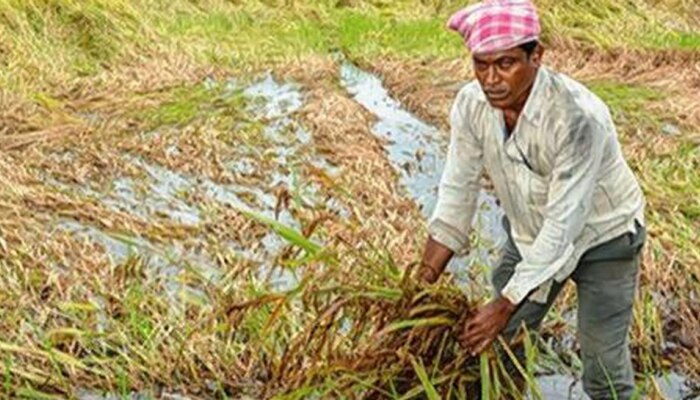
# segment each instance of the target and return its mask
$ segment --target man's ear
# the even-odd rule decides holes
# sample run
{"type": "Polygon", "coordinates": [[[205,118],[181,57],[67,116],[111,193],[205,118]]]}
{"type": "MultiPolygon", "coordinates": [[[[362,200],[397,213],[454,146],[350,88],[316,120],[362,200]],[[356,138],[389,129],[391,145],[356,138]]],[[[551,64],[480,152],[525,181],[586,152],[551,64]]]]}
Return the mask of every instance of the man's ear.
{"type": "Polygon", "coordinates": [[[537,67],[540,67],[544,53],[544,47],[540,44],[538,44],[530,57],[530,62],[537,67]]]}

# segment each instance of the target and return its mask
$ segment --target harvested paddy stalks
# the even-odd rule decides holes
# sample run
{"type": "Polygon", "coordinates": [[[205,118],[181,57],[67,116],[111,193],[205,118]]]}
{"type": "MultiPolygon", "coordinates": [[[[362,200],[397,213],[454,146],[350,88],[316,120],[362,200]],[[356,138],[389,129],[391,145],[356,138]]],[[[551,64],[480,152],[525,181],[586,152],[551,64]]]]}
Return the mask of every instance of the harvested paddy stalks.
{"type": "MultiPolygon", "coordinates": [[[[383,262],[372,254],[347,252],[340,258],[308,243],[307,239],[291,235],[286,227],[287,238],[300,248],[313,250],[313,259],[306,259],[303,264],[310,266],[297,287],[284,294],[265,294],[256,299],[228,306],[228,315],[234,326],[241,327],[262,309],[269,310],[258,340],[251,337],[250,354],[256,354],[275,347],[278,351],[268,353],[258,361],[255,379],[262,383],[264,395],[285,394],[294,398],[302,393],[343,398],[394,398],[404,394],[408,398],[424,394],[432,398],[431,393],[447,398],[459,398],[482,389],[479,383],[484,371],[498,371],[498,362],[485,355],[486,368],[462,350],[456,339],[464,322],[475,305],[455,286],[444,278],[435,285],[425,285],[412,275],[412,268],[399,269],[390,262],[383,262]],[[281,330],[277,320],[292,312],[302,317],[301,329],[285,340],[280,337],[271,340],[267,335],[281,330]]],[[[246,213],[265,223],[265,218],[246,213]]],[[[279,231],[279,224],[275,224],[274,229],[279,231]]]]}

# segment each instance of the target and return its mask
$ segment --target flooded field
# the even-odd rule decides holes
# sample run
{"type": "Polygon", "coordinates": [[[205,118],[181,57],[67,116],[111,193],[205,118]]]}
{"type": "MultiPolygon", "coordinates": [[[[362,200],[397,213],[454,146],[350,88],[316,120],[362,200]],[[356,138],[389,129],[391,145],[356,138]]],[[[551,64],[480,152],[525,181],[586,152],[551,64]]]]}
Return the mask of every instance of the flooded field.
{"type": "MultiPolygon", "coordinates": [[[[226,184],[216,182],[206,177],[186,174],[126,153],[121,155],[122,161],[133,171],[138,171],[137,176],[119,176],[104,185],[102,191],[89,182],[80,186],[62,184],[50,179],[58,190],[96,200],[114,213],[126,213],[147,223],[151,219],[162,218],[173,224],[196,228],[208,222],[206,202],[214,202],[219,206],[250,210],[277,221],[293,229],[300,229],[300,223],[285,205],[291,199],[300,207],[317,210],[322,209],[347,219],[349,212],[337,199],[323,192],[316,183],[301,180],[300,168],[313,168],[316,173],[332,178],[338,171],[321,156],[313,156],[305,146],[312,140],[309,133],[289,116],[302,105],[301,93],[293,84],[279,84],[270,75],[249,86],[239,89],[233,80],[221,83],[229,91],[240,90],[250,101],[249,110],[255,118],[252,122],[265,124],[262,133],[269,145],[262,149],[254,148],[240,149],[235,159],[224,161],[225,167],[233,176],[242,178],[226,184]],[[254,161],[257,156],[271,160],[272,169],[264,170],[254,161]]],[[[154,243],[143,237],[129,233],[105,232],[94,226],[84,225],[77,221],[62,220],[57,222],[56,228],[101,245],[115,263],[124,263],[130,257],[143,257],[154,274],[171,274],[185,268],[196,268],[210,279],[214,279],[218,271],[213,255],[216,250],[205,233],[168,243],[154,243]]],[[[264,234],[254,246],[247,246],[232,240],[217,244],[241,258],[259,265],[261,279],[273,278],[272,285],[280,289],[291,289],[295,280],[289,272],[275,268],[274,261],[287,244],[275,233],[271,231],[264,234]]],[[[165,149],[166,155],[177,155],[180,151],[175,144],[165,149]]],[[[206,82],[211,89],[217,82],[206,82]]],[[[162,133],[154,132],[151,136],[158,137],[162,133]]]]}
{"type": "MultiPolygon", "coordinates": [[[[503,213],[484,176],[468,256],[453,260],[437,285],[421,285],[413,276],[435,203],[449,138],[447,113],[458,88],[472,77],[462,45],[443,30],[445,16],[459,5],[453,2],[351,2],[273,6],[264,2],[158,2],[156,7],[125,1],[55,2],[51,7],[35,0],[0,6],[0,60],[0,174],[0,315],[1,398],[151,399],[462,398],[485,398],[584,399],[576,333],[575,292],[568,286],[545,321],[540,338],[523,341],[528,357],[518,376],[506,375],[495,348],[479,358],[468,357],[455,342],[455,331],[473,309],[491,295],[489,275],[506,237],[501,221],[503,213]],[[516,394],[514,379],[524,379],[528,392],[516,394]]],[[[700,73],[693,3],[623,5],[601,0],[599,16],[572,2],[541,0],[551,44],[550,65],[588,84],[611,108],[625,153],[648,198],[649,237],[630,337],[639,392],[653,399],[700,399],[699,230],[700,104],[694,95],[700,87],[700,73]],[[570,21],[594,21],[600,36],[580,32],[570,21]]]]}
{"type": "MultiPolygon", "coordinates": [[[[356,101],[378,118],[371,131],[384,142],[387,156],[400,175],[400,181],[407,193],[417,204],[425,218],[430,218],[436,204],[438,186],[445,161],[448,139],[448,135],[414,116],[401,107],[400,103],[390,97],[379,78],[346,62],[340,68],[341,81],[356,101]]],[[[476,242],[480,244],[471,257],[476,262],[491,265],[495,262],[494,255],[504,242],[506,237],[501,221],[503,214],[494,196],[483,190],[480,192],[474,224],[478,235],[476,242]]],[[[457,266],[453,261],[452,270],[457,272],[466,266],[455,259],[457,266]]]]}
{"type": "MultiPolygon", "coordinates": [[[[204,228],[220,217],[216,210],[248,211],[293,230],[303,231],[306,223],[299,216],[304,211],[319,212],[343,222],[355,218],[352,200],[329,191],[320,180],[309,179],[308,172],[327,180],[338,179],[344,168],[314,150],[314,136],[296,116],[304,105],[305,94],[300,83],[281,81],[268,74],[248,84],[241,84],[232,79],[208,80],[199,84],[220,96],[243,95],[249,117],[236,123],[238,128],[256,127],[264,141],[264,146],[237,145],[229,157],[214,160],[227,174],[227,179],[217,179],[161,164],[137,151],[114,150],[120,169],[110,172],[110,179],[69,184],[50,173],[42,179],[55,190],[100,205],[111,218],[128,215],[146,226],[153,221],[187,230],[187,234],[169,238],[149,234],[147,230],[111,230],[102,225],[65,217],[55,218],[51,230],[64,232],[77,241],[92,243],[104,252],[111,264],[124,265],[136,261],[144,268],[145,284],[163,287],[160,294],[176,312],[184,316],[191,304],[216,308],[215,297],[197,281],[215,286],[226,282],[224,258],[230,257],[236,263],[244,263],[256,281],[267,293],[285,296],[305,288],[307,273],[289,265],[289,252],[294,245],[270,225],[250,236],[248,231],[231,232],[223,239],[204,228]],[[194,284],[182,280],[183,273],[198,276],[194,284]]],[[[448,138],[447,133],[413,115],[390,95],[379,78],[344,60],[337,68],[338,79],[348,96],[372,115],[371,132],[382,144],[383,152],[399,182],[397,197],[410,199],[424,219],[429,218],[434,206],[448,138]]],[[[466,259],[454,259],[449,269],[458,285],[469,295],[470,265],[492,266],[506,237],[501,224],[502,212],[495,197],[482,190],[474,222],[476,250],[466,259]]],[[[548,375],[544,366],[536,379],[540,388],[535,397],[570,399],[586,398],[574,375],[548,375]]],[[[692,389],[681,375],[656,379],[658,391],[668,398],[692,398],[692,389]]],[[[178,143],[185,131],[173,127],[145,133],[152,140],[172,142],[162,151],[166,159],[183,155],[178,143]]],[[[80,148],[48,155],[57,163],[76,163],[80,148]]],[[[109,325],[104,310],[98,313],[98,332],[108,331],[109,325]]],[[[106,399],[100,392],[83,389],[80,399],[106,399]]],[[[329,237],[315,234],[312,240],[322,246],[330,245],[329,237]]],[[[101,308],[109,301],[103,296],[95,296],[90,302],[101,308]]],[[[340,329],[347,333],[354,330],[346,318],[340,329]]],[[[131,393],[130,398],[148,398],[153,394],[147,391],[140,394],[131,393]]],[[[190,398],[183,394],[162,394],[163,398],[190,398]]],[[[292,300],[290,312],[301,305],[292,300]]]]}
{"type": "MultiPolygon", "coordinates": [[[[50,177],[46,180],[58,190],[97,201],[115,213],[126,213],[142,221],[161,218],[173,224],[195,228],[207,222],[206,212],[199,199],[215,203],[219,206],[250,210],[297,230],[303,228],[290,209],[284,206],[292,199],[295,206],[307,209],[327,211],[343,219],[350,217],[350,210],[342,202],[302,175],[302,170],[309,169],[330,179],[341,172],[321,155],[313,155],[309,146],[314,138],[292,115],[303,105],[303,95],[298,84],[278,82],[269,75],[248,86],[239,88],[233,79],[220,83],[209,81],[205,84],[211,90],[219,84],[232,93],[238,89],[250,102],[248,108],[254,119],[251,123],[260,123],[266,144],[263,149],[255,148],[240,149],[235,159],[221,161],[234,178],[229,184],[218,183],[206,177],[185,174],[127,153],[121,154],[121,160],[130,171],[138,171],[135,176],[117,176],[110,182],[66,185],[50,177]],[[264,170],[253,160],[261,156],[270,160],[271,169],[264,170]]],[[[402,195],[414,200],[425,218],[429,217],[434,207],[446,149],[447,134],[411,115],[390,97],[377,77],[346,62],[340,68],[340,79],[351,96],[378,119],[371,131],[384,142],[387,158],[400,176],[402,195]]],[[[101,245],[115,264],[125,263],[131,256],[144,258],[155,274],[171,274],[187,267],[197,268],[211,279],[218,273],[207,236],[203,234],[170,243],[154,243],[143,237],[125,232],[106,232],[74,220],[64,219],[56,222],[56,228],[101,245]]],[[[456,273],[464,272],[470,262],[492,265],[505,236],[501,223],[502,212],[493,196],[484,191],[480,194],[479,209],[474,222],[480,245],[470,260],[455,260],[451,268],[456,273]]],[[[287,244],[273,231],[265,234],[254,247],[228,240],[223,245],[238,256],[259,264],[261,273],[275,269],[274,261],[287,244]]],[[[273,284],[290,290],[294,279],[287,273],[287,277],[273,284]]],[[[166,155],[179,155],[177,144],[165,148],[166,155]]],[[[71,153],[62,153],[55,158],[72,161],[71,153]]],[[[150,136],[157,137],[165,133],[153,132],[150,136]]]]}

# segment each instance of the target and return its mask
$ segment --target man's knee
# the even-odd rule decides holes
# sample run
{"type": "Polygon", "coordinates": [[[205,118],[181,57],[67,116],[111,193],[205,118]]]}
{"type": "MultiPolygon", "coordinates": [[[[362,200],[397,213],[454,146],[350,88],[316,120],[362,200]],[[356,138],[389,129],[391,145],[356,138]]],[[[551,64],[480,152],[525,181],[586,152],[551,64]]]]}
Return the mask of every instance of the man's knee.
{"type": "Polygon", "coordinates": [[[514,272],[514,267],[507,264],[502,263],[493,269],[491,273],[491,281],[494,291],[497,296],[500,295],[501,290],[505,287],[514,272]]]}
{"type": "Polygon", "coordinates": [[[630,355],[628,338],[630,322],[632,318],[638,258],[629,260],[603,261],[580,265],[575,278],[578,286],[579,309],[578,315],[579,338],[584,368],[584,389],[592,399],[630,399],[634,391],[634,373],[630,355]]]}
{"type": "Polygon", "coordinates": [[[510,225],[505,215],[502,220],[503,227],[508,236],[506,241],[501,250],[501,256],[499,261],[491,273],[491,282],[497,295],[503,289],[514,273],[515,267],[522,259],[522,258],[510,234],[510,225]]]}

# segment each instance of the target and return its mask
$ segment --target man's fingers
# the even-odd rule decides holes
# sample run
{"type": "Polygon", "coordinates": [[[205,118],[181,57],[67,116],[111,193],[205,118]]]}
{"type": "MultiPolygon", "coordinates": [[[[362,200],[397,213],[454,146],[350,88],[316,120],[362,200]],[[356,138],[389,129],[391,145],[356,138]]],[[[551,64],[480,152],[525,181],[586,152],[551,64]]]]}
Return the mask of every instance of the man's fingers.
{"type": "Polygon", "coordinates": [[[460,336],[460,339],[465,341],[469,341],[470,340],[481,333],[481,329],[478,326],[471,329],[468,329],[464,331],[463,332],[460,336]]]}
{"type": "Polygon", "coordinates": [[[490,338],[485,335],[479,335],[474,337],[470,340],[464,343],[464,348],[473,356],[480,354],[491,342],[490,338]]]}
{"type": "Polygon", "coordinates": [[[507,315],[501,310],[502,306],[498,303],[491,302],[485,306],[479,308],[472,318],[468,319],[465,323],[462,333],[458,338],[463,347],[473,355],[483,352],[493,341],[507,323],[510,314],[507,315]]]}
{"type": "Polygon", "coordinates": [[[473,344],[478,336],[480,335],[480,330],[478,325],[473,325],[471,326],[466,326],[462,334],[458,337],[460,342],[464,347],[469,348],[471,344],[473,344]]]}
{"type": "Polygon", "coordinates": [[[487,330],[488,321],[483,321],[483,317],[482,319],[478,314],[475,318],[468,322],[466,328],[465,333],[467,336],[482,333],[487,330]]]}
{"type": "Polygon", "coordinates": [[[475,355],[480,354],[493,342],[492,338],[488,337],[482,340],[475,346],[473,348],[472,354],[475,355]]]}
{"type": "Polygon", "coordinates": [[[486,331],[487,327],[487,321],[483,321],[483,317],[482,313],[478,313],[473,317],[466,321],[464,329],[461,336],[465,341],[473,341],[475,337],[482,334],[486,331]]]}
{"type": "Polygon", "coordinates": [[[478,312],[478,313],[466,321],[465,328],[465,332],[468,332],[479,329],[482,325],[484,325],[483,317],[482,313],[478,312]]]}
{"type": "Polygon", "coordinates": [[[476,314],[465,322],[464,328],[458,339],[460,343],[465,349],[475,355],[478,346],[483,342],[488,341],[489,321],[485,318],[489,317],[482,310],[478,310],[476,314]]]}
{"type": "Polygon", "coordinates": [[[475,356],[481,353],[492,343],[496,336],[491,333],[493,332],[483,332],[471,340],[467,342],[467,348],[473,356],[475,356]]]}
{"type": "Polygon", "coordinates": [[[421,268],[418,273],[418,275],[419,279],[427,283],[432,283],[436,280],[434,272],[432,270],[425,268],[421,268]]]}
{"type": "Polygon", "coordinates": [[[467,347],[468,339],[467,341],[466,331],[463,332],[463,333],[459,335],[458,340],[459,342],[463,347],[467,347]]]}
{"type": "Polygon", "coordinates": [[[470,332],[462,338],[466,348],[472,349],[483,340],[486,336],[484,331],[480,327],[470,332]]]}
{"type": "Polygon", "coordinates": [[[474,330],[470,331],[462,337],[463,344],[466,349],[471,350],[472,354],[477,354],[483,351],[494,339],[494,335],[489,328],[484,326],[477,326],[474,330]]]}

